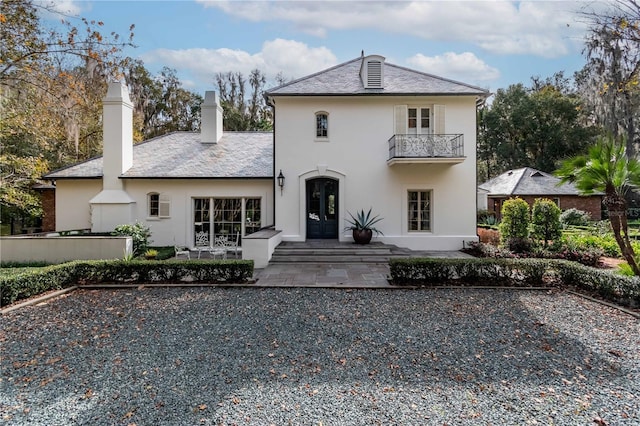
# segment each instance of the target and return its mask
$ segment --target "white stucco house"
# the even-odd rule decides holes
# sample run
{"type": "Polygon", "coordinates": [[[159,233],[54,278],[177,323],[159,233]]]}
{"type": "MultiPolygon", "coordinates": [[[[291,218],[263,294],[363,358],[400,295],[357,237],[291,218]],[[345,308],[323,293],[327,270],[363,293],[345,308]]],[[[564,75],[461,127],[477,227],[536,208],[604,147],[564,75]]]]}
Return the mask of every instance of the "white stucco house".
{"type": "Polygon", "coordinates": [[[319,239],[353,240],[349,231],[344,230],[349,213],[371,208],[384,219],[376,225],[384,233],[376,238],[380,241],[421,250],[458,250],[466,242],[476,240],[476,105],[490,95],[485,89],[390,64],[380,55],[363,56],[267,91],[265,97],[274,110],[275,132],[222,132],[222,110],[217,104],[215,93],[207,91],[202,109],[202,132],[177,132],[132,145],[132,107],[125,85],[111,83],[104,104],[104,156],[53,172],[43,177],[56,183],[56,230],[90,228],[95,231],[110,231],[120,224],[138,221],[150,226],[154,245],[193,245],[196,232],[207,231],[212,237],[222,233],[246,236],[262,228],[273,227],[284,241],[319,239]]]}

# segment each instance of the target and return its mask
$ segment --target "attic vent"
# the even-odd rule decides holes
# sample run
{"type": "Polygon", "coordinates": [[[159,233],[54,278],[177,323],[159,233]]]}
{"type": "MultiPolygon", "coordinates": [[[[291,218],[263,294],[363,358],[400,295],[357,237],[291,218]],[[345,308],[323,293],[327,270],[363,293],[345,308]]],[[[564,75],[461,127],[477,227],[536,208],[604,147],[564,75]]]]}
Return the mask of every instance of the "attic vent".
{"type": "Polygon", "coordinates": [[[369,61],[367,64],[367,86],[370,88],[382,88],[382,62],[378,61],[369,61]]]}
{"type": "Polygon", "coordinates": [[[537,171],[533,173],[532,172],[531,177],[543,177],[543,175],[538,171],[537,171]]]}

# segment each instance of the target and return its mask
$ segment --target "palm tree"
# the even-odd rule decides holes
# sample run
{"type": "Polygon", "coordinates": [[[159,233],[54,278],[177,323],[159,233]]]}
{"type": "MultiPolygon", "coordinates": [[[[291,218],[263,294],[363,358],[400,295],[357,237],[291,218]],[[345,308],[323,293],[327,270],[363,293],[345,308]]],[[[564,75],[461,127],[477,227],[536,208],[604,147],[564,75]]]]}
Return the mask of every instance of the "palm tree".
{"type": "Polygon", "coordinates": [[[598,137],[595,145],[589,149],[588,155],[581,155],[564,161],[559,169],[554,173],[560,178],[562,183],[570,182],[575,184],[576,188],[584,195],[600,192],[604,193],[603,203],[607,209],[615,239],[621,250],[623,256],[636,275],[640,275],[640,270],[636,261],[635,254],[630,242],[628,232],[626,192],[640,187],[640,162],[634,158],[628,158],[626,154],[626,141],[624,137],[617,139],[612,135],[598,137]]]}

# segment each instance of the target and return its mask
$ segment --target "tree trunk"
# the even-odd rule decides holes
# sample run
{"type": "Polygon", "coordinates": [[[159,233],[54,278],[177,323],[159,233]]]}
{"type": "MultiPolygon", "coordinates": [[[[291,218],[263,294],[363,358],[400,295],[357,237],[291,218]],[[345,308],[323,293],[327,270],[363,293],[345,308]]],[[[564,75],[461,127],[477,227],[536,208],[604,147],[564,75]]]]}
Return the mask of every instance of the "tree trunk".
{"type": "Polygon", "coordinates": [[[628,235],[628,227],[626,209],[626,201],[622,198],[614,196],[605,196],[604,203],[609,213],[609,217],[614,235],[614,237],[621,250],[621,254],[630,266],[636,276],[640,276],[640,269],[636,261],[635,254],[628,235]]]}

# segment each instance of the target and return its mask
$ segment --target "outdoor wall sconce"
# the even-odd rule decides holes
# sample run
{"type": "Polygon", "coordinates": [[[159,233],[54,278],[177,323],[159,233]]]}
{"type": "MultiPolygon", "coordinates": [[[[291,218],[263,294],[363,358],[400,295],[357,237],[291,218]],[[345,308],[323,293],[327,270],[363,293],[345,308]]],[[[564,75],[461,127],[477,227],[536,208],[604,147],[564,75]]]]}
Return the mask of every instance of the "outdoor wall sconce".
{"type": "Polygon", "coordinates": [[[285,179],[285,177],[282,172],[282,170],[280,170],[280,172],[278,176],[277,177],[277,183],[281,190],[281,195],[282,195],[285,179]]]}

